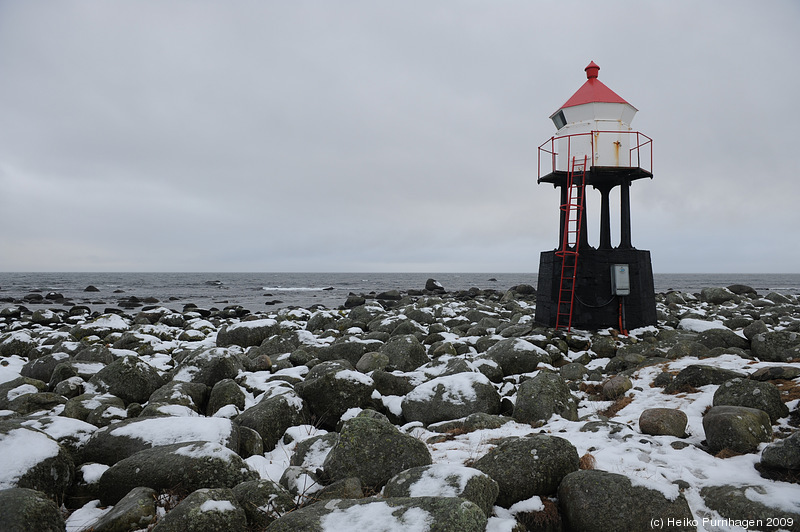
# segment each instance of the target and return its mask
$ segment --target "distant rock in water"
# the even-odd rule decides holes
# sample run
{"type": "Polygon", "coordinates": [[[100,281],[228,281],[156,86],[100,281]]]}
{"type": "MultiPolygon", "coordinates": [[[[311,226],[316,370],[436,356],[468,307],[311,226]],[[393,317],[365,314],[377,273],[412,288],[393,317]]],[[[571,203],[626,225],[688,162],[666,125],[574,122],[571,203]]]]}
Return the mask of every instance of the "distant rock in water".
{"type": "Polygon", "coordinates": [[[426,281],[425,290],[435,292],[445,292],[443,285],[434,279],[430,278],[426,281]]]}
{"type": "Polygon", "coordinates": [[[209,280],[204,282],[204,284],[212,286],[220,286],[224,284],[221,281],[217,280],[209,280]]]}
{"type": "Polygon", "coordinates": [[[96,287],[92,285],[88,285],[84,290],[84,292],[99,292],[100,290],[96,287]]]}

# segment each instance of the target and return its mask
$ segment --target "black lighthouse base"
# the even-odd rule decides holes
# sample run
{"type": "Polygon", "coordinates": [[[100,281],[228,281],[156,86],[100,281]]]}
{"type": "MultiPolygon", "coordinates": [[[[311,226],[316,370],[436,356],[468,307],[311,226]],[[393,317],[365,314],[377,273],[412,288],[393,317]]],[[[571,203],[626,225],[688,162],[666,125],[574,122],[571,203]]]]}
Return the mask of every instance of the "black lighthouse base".
{"type": "MultiPolygon", "coordinates": [[[[621,309],[625,318],[621,328],[628,329],[657,324],[654,287],[650,251],[633,249],[596,249],[587,247],[581,250],[577,263],[576,283],[571,326],[575,328],[589,329],[620,328],[621,309]],[[612,294],[611,273],[613,264],[628,264],[630,280],[630,294],[626,296],[616,296],[612,294]]],[[[541,252],[539,270],[535,321],[546,326],[555,327],[556,323],[562,260],[555,251],[541,252]]],[[[562,325],[567,325],[562,317],[562,325]]]]}

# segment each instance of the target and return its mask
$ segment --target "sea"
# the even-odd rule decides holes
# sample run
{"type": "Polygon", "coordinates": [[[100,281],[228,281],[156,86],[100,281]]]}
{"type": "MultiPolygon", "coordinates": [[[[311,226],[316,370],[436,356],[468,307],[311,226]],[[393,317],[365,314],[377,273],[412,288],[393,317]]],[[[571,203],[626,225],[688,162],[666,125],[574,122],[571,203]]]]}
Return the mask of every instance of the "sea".
{"type": "MultiPolygon", "coordinates": [[[[448,292],[472,288],[504,290],[521,283],[536,286],[537,273],[139,273],[48,273],[0,272],[0,309],[21,304],[31,309],[78,305],[85,305],[96,311],[117,307],[123,302],[138,301],[141,306],[156,305],[180,311],[189,303],[208,309],[239,305],[253,312],[274,310],[290,307],[314,307],[339,308],[350,294],[378,293],[390,290],[406,291],[411,289],[422,290],[429,278],[436,279],[448,292]],[[85,291],[91,285],[96,291],[85,291]],[[43,296],[39,302],[36,294],[43,296]]],[[[722,287],[734,284],[745,284],[764,294],[773,291],[785,294],[800,295],[800,274],[654,274],[656,292],[678,291],[696,293],[706,287],[722,287]]]]}

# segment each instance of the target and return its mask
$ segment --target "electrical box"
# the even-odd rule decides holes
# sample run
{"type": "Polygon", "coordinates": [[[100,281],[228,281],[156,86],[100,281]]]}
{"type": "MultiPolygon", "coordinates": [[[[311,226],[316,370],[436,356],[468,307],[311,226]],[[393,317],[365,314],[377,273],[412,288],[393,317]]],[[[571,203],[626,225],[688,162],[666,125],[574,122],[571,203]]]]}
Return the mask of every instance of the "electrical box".
{"type": "Polygon", "coordinates": [[[613,264],[611,270],[611,282],[612,294],[618,296],[626,296],[630,294],[630,287],[629,264],[613,264]]]}

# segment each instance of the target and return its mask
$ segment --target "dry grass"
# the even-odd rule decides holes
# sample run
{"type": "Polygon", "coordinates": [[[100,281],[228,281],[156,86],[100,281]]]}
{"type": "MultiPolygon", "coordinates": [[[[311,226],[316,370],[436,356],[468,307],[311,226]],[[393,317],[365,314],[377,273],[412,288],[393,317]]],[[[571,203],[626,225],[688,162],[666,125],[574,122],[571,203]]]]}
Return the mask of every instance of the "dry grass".
{"type": "Polygon", "coordinates": [[[596,461],[595,457],[591,454],[587,452],[587,453],[580,457],[579,464],[579,469],[584,470],[594,470],[596,467],[596,461]]]}
{"type": "Polygon", "coordinates": [[[598,412],[601,415],[609,418],[614,417],[620,410],[629,405],[633,401],[633,397],[629,396],[625,396],[618,399],[607,408],[598,412]]]}
{"type": "Polygon", "coordinates": [[[716,458],[724,459],[743,455],[743,453],[740,453],[728,448],[724,448],[715,455],[716,458]]]}
{"type": "Polygon", "coordinates": [[[579,390],[585,393],[589,396],[589,399],[595,401],[604,400],[602,397],[602,384],[595,384],[591,383],[581,382],[579,385],[579,390]]]}
{"type": "Polygon", "coordinates": [[[561,516],[555,502],[549,499],[542,497],[541,499],[544,506],[543,511],[533,512],[521,512],[516,515],[518,521],[525,526],[525,530],[560,530],[562,526],[561,516]]]}
{"type": "Polygon", "coordinates": [[[792,401],[800,398],[800,384],[792,380],[780,379],[770,381],[779,389],[781,395],[781,399],[784,403],[792,401]]]}

